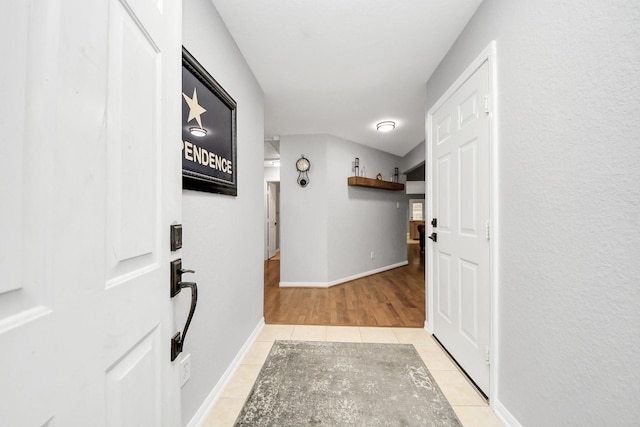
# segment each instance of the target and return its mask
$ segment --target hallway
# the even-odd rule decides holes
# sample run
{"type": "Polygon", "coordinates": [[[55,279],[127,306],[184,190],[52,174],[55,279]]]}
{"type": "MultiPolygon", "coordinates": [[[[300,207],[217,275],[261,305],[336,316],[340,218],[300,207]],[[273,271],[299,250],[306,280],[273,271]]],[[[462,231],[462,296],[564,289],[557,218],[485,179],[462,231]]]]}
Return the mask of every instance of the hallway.
{"type": "Polygon", "coordinates": [[[427,331],[423,330],[425,317],[425,263],[416,240],[407,243],[408,265],[325,289],[315,288],[279,288],[279,255],[265,262],[265,327],[222,392],[220,397],[207,416],[203,427],[214,427],[232,426],[246,399],[275,340],[329,341],[340,342],[400,343],[413,344],[462,423],[466,427],[497,427],[502,425],[486,402],[476,391],[427,331]]]}
{"type": "Polygon", "coordinates": [[[396,343],[413,344],[429,371],[453,408],[464,427],[499,427],[503,426],[486,402],[473,388],[428,333],[424,329],[396,328],[273,325],[266,325],[261,332],[226,385],[219,398],[206,417],[202,427],[231,427],[243,406],[250,391],[275,340],[327,341],[340,342],[396,343]]]}
{"type": "Polygon", "coordinates": [[[328,288],[279,288],[280,261],[272,259],[265,262],[265,291],[264,311],[266,324],[279,324],[345,326],[412,327],[424,328],[425,319],[425,269],[424,254],[420,254],[418,243],[407,243],[408,265],[351,281],[328,288]]]}

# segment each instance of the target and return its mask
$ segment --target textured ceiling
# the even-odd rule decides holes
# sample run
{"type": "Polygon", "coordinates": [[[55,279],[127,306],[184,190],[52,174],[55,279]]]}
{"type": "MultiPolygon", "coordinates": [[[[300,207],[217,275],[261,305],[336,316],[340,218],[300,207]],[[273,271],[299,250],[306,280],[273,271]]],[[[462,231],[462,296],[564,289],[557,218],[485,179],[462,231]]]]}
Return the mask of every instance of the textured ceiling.
{"type": "Polygon", "coordinates": [[[265,94],[265,139],[281,135],[326,133],[402,156],[425,139],[425,83],[480,4],[480,0],[212,0],[255,75],[265,94]],[[394,120],[397,124],[396,130],[388,133],[378,133],[374,125],[381,120],[394,120]]]}

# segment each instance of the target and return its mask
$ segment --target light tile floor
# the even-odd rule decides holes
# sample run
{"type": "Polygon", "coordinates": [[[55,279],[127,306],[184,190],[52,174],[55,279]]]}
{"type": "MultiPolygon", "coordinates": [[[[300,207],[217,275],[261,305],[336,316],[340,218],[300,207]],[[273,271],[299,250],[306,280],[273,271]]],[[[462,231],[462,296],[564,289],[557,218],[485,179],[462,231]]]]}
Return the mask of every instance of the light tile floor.
{"type": "Polygon", "coordinates": [[[478,394],[444,352],[424,329],[398,328],[352,327],[274,325],[266,325],[233,376],[204,422],[203,427],[228,427],[233,425],[244,403],[275,340],[331,341],[338,342],[402,343],[413,344],[459,418],[465,427],[490,427],[503,426],[486,402],[478,394]]]}

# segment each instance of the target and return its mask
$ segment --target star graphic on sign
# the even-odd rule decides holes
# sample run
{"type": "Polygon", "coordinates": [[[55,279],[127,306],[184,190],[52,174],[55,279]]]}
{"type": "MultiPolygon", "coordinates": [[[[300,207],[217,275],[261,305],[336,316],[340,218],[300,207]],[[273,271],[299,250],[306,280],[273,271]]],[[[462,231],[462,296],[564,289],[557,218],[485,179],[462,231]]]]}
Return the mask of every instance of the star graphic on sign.
{"type": "Polygon", "coordinates": [[[196,88],[194,88],[193,95],[194,96],[190,97],[184,93],[182,93],[184,99],[187,103],[189,107],[189,113],[187,123],[195,118],[200,128],[202,128],[201,115],[207,111],[206,109],[199,105],[198,101],[197,92],[196,88]]]}

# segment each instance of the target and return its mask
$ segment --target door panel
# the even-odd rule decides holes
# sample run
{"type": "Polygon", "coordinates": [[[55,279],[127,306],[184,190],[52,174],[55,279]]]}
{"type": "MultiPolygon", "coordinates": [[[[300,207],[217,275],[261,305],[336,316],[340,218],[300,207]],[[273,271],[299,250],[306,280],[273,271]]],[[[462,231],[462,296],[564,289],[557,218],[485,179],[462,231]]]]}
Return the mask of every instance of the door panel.
{"type": "Polygon", "coordinates": [[[437,123],[436,130],[436,136],[435,140],[437,145],[443,143],[450,137],[451,133],[451,114],[444,114],[437,123]]]}
{"type": "Polygon", "coordinates": [[[478,301],[478,264],[462,259],[460,261],[460,270],[459,274],[460,280],[460,331],[469,341],[473,345],[477,347],[478,331],[478,313],[477,309],[478,301]]]}
{"type": "Polygon", "coordinates": [[[50,132],[54,123],[50,108],[54,95],[53,79],[58,60],[54,55],[59,22],[52,17],[59,6],[57,0],[47,1],[0,2],[0,13],[0,54],[5,61],[0,79],[0,195],[2,202],[0,217],[3,225],[2,240],[0,247],[0,268],[3,272],[0,282],[0,407],[0,426],[30,426],[53,425],[56,417],[56,406],[52,384],[40,380],[48,375],[52,382],[60,380],[55,374],[60,359],[51,349],[55,348],[54,306],[53,299],[48,287],[50,280],[48,269],[51,265],[47,248],[50,231],[52,196],[50,192],[53,155],[50,132]],[[25,345],[24,335],[29,334],[35,345],[25,345]]]}
{"type": "Polygon", "coordinates": [[[464,128],[479,118],[478,106],[479,100],[477,91],[474,91],[466,96],[468,97],[461,102],[458,108],[459,112],[458,113],[460,128],[464,128]]]}
{"type": "Polygon", "coordinates": [[[145,425],[161,425],[161,381],[150,381],[149,379],[159,379],[162,361],[159,350],[161,346],[161,332],[155,329],[132,348],[118,361],[106,371],[105,385],[106,389],[106,419],[108,427],[137,427],[145,425]]]}
{"type": "Polygon", "coordinates": [[[488,93],[489,84],[488,63],[485,62],[451,95],[433,115],[432,142],[433,197],[432,206],[433,216],[438,219],[437,227],[431,227],[437,234],[437,242],[430,242],[434,280],[434,298],[438,305],[433,317],[433,333],[484,392],[489,394],[489,366],[485,357],[490,338],[490,318],[489,243],[483,229],[489,218],[489,116],[479,109],[488,93]]]}
{"type": "Polygon", "coordinates": [[[43,265],[46,256],[42,250],[49,218],[43,217],[41,213],[49,209],[51,200],[49,181],[46,177],[51,171],[52,157],[52,147],[42,145],[39,141],[48,139],[53,123],[49,102],[54,95],[50,76],[54,76],[57,60],[55,54],[56,38],[50,35],[59,31],[59,22],[51,16],[58,7],[58,1],[2,2],[0,6],[0,35],[2,39],[11,42],[0,43],[0,54],[9,61],[2,71],[0,90],[2,101],[0,105],[0,167],[2,174],[0,181],[0,191],[3,206],[0,210],[0,219],[4,225],[2,243],[0,247],[0,266],[4,268],[0,285],[0,331],[15,323],[25,323],[27,318],[36,318],[51,309],[43,286],[47,276],[39,269],[33,269],[33,264],[43,265]]]}
{"type": "Polygon", "coordinates": [[[438,255],[438,266],[436,283],[438,287],[438,312],[444,320],[451,322],[451,256],[439,250],[438,255]]]}
{"type": "Polygon", "coordinates": [[[438,231],[442,233],[450,231],[452,222],[451,215],[451,181],[450,162],[451,158],[448,154],[438,159],[437,169],[438,183],[436,187],[437,194],[436,199],[438,203],[438,231]]]}
{"type": "Polygon", "coordinates": [[[460,202],[459,206],[460,228],[459,232],[470,237],[478,237],[477,200],[478,196],[477,191],[477,138],[460,147],[458,155],[460,160],[459,175],[459,194],[460,202]]]}
{"type": "Polygon", "coordinates": [[[111,3],[110,17],[109,67],[107,145],[108,182],[107,215],[109,234],[107,261],[111,284],[121,282],[120,275],[139,273],[158,263],[157,255],[152,253],[158,249],[155,214],[158,210],[157,188],[158,172],[158,129],[157,94],[159,74],[159,55],[152,40],[148,39],[145,29],[120,2],[115,1],[111,3]]]}

